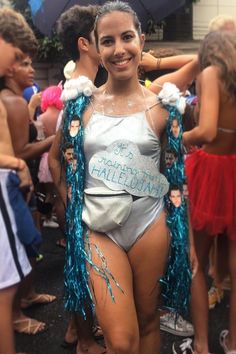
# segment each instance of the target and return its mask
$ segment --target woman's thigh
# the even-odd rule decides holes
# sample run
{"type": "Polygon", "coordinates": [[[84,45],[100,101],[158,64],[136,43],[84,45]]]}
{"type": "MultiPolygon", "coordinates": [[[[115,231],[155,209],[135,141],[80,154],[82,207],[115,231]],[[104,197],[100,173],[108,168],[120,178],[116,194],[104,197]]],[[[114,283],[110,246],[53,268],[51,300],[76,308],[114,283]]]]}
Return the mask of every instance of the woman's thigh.
{"type": "Polygon", "coordinates": [[[170,241],[169,234],[166,224],[166,217],[164,211],[155,223],[150,226],[150,227],[141,238],[137,241],[128,254],[133,274],[135,302],[139,319],[140,321],[145,323],[148,319],[156,316],[158,303],[159,302],[160,288],[159,280],[164,274],[166,267],[170,241]]]}
{"type": "Polygon", "coordinates": [[[126,334],[129,336],[138,336],[138,329],[135,305],[133,295],[133,277],[132,272],[126,252],[105,235],[92,232],[89,237],[92,250],[92,261],[96,266],[107,273],[110,283],[108,286],[106,281],[93,266],[89,266],[91,288],[94,298],[96,310],[96,314],[105,336],[109,341],[109,337],[114,336],[123,336],[126,334]],[[110,288],[112,292],[112,297],[109,292],[110,288]]]}

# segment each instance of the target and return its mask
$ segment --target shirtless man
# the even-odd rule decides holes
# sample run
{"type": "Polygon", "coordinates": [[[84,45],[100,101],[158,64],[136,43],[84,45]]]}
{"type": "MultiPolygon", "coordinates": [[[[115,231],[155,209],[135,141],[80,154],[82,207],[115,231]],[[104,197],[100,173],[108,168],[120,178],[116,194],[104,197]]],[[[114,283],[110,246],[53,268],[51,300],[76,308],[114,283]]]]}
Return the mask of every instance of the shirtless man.
{"type": "MultiPolygon", "coordinates": [[[[12,303],[19,283],[26,275],[30,273],[31,269],[24,247],[18,238],[16,231],[16,224],[13,212],[9,202],[6,184],[9,175],[15,170],[20,180],[19,185],[20,188],[28,188],[29,193],[32,187],[32,183],[27,166],[23,160],[15,157],[7,122],[7,117],[5,108],[0,100],[0,196],[0,226],[1,230],[0,251],[0,260],[5,260],[0,262],[0,335],[1,339],[0,344],[0,354],[15,354],[12,320],[12,303]]],[[[32,46],[36,46],[36,40],[33,33],[21,15],[10,9],[6,8],[0,8],[0,52],[5,54],[0,56],[0,76],[4,75],[9,67],[22,57],[26,47],[30,42],[32,46]]]]}

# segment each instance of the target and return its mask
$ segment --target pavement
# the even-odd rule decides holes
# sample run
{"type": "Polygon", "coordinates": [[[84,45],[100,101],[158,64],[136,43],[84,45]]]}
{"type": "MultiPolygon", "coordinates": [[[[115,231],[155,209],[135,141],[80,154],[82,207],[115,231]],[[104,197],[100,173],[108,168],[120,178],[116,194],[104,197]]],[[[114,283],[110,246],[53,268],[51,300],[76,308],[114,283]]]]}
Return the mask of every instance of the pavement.
{"type": "MultiPolygon", "coordinates": [[[[53,294],[57,296],[57,300],[51,304],[36,306],[26,311],[28,315],[39,320],[46,322],[47,326],[47,330],[43,333],[35,335],[16,334],[16,351],[28,354],[65,354],[70,353],[74,354],[75,350],[62,349],[61,345],[68,321],[68,314],[64,312],[63,305],[63,266],[64,250],[56,246],[56,242],[61,236],[60,231],[56,229],[43,228],[43,237],[44,241],[41,250],[44,256],[43,260],[37,265],[36,284],[37,292],[53,294]]],[[[226,292],[224,299],[215,309],[210,311],[210,316],[209,339],[211,353],[218,354],[224,354],[220,347],[218,338],[221,330],[226,328],[229,299],[229,292],[226,292]]],[[[171,348],[173,341],[178,341],[182,338],[163,332],[162,333],[162,345],[161,354],[172,354],[171,348]]]]}

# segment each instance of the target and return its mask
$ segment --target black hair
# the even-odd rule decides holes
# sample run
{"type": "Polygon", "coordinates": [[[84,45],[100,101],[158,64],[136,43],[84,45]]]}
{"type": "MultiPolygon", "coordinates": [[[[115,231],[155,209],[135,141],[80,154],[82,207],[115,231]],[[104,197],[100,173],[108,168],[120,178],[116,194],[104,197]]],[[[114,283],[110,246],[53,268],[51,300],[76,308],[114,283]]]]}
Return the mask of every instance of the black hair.
{"type": "Polygon", "coordinates": [[[67,149],[73,149],[73,144],[69,142],[68,142],[63,145],[63,149],[64,153],[67,149]]]}
{"type": "Polygon", "coordinates": [[[140,36],[142,32],[141,29],[141,24],[136,13],[130,6],[128,3],[120,1],[109,1],[99,8],[96,18],[94,28],[94,33],[97,47],[98,45],[98,38],[97,27],[100,19],[107,14],[111,13],[115,11],[122,12],[130,14],[133,18],[133,20],[134,26],[140,36]]]}
{"type": "Polygon", "coordinates": [[[173,154],[176,159],[178,155],[176,151],[172,149],[168,148],[165,150],[165,154],[168,153],[169,154],[173,154]]]}
{"type": "Polygon", "coordinates": [[[91,43],[91,32],[93,31],[95,19],[97,14],[98,6],[93,6],[91,5],[87,6],[83,6],[75,5],[63,13],[60,17],[57,24],[57,33],[65,51],[74,61],[78,60],[80,58],[80,54],[78,48],[78,38],[82,37],[86,39],[91,43]]]}
{"type": "Polygon", "coordinates": [[[170,196],[172,191],[180,191],[181,194],[182,192],[182,186],[174,185],[170,185],[168,193],[169,197],[170,196]]]}

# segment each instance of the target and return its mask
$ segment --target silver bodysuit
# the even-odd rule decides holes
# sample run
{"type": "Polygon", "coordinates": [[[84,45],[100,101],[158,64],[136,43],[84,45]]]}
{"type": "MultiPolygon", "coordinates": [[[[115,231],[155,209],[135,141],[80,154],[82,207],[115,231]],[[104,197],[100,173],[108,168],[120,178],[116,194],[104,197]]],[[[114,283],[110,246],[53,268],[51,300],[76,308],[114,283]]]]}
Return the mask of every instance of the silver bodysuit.
{"type": "MultiPolygon", "coordinates": [[[[86,183],[85,188],[97,187],[101,187],[108,182],[91,175],[91,170],[89,170],[89,163],[95,154],[102,153],[113,144],[117,141],[121,140],[130,143],[134,156],[136,153],[134,147],[139,151],[130,165],[128,165],[128,157],[125,165],[130,172],[134,167],[134,162],[144,164],[143,169],[147,161],[154,165],[156,171],[159,173],[160,153],[161,152],[159,139],[151,128],[146,118],[146,113],[142,112],[134,113],[130,115],[120,116],[108,116],[94,111],[85,129],[84,142],[84,146],[86,161],[86,183]]],[[[129,193],[138,197],[134,199],[131,212],[127,220],[122,227],[117,228],[107,233],[108,237],[125,250],[128,251],[132,246],[143,234],[152,223],[158,218],[164,207],[163,197],[158,198],[148,195],[144,195],[140,196],[139,189],[133,192],[129,190],[129,193]]]]}

